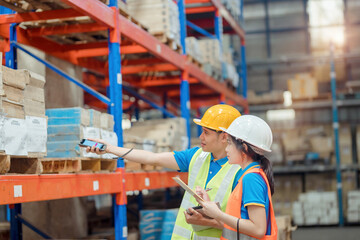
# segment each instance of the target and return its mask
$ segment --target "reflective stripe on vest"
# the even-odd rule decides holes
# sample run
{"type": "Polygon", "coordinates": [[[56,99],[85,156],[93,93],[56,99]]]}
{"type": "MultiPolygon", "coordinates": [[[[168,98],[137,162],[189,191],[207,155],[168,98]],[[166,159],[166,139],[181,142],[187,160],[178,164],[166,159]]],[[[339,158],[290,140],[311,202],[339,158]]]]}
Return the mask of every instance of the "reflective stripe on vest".
{"type": "MultiPolygon", "coordinates": [[[[173,239],[174,239],[175,235],[177,235],[181,237],[183,238],[175,238],[176,239],[191,239],[192,231],[189,230],[180,226],[175,226],[173,232],[172,240],[173,239]]],[[[182,213],[178,212],[180,213],[178,214],[184,214],[182,213]]]]}
{"type": "MultiPolygon", "coordinates": [[[[222,235],[222,239],[225,238],[225,239],[229,239],[233,240],[237,239],[237,232],[226,228],[224,228],[223,231],[222,235]]],[[[239,240],[257,240],[257,239],[244,234],[241,234],[240,232],[239,236],[239,240]]]]}
{"type": "MultiPolygon", "coordinates": [[[[185,192],[178,214],[172,237],[173,240],[194,239],[199,239],[198,237],[202,237],[201,239],[207,239],[211,240],[220,238],[221,234],[221,230],[209,227],[194,225],[196,229],[193,229],[192,225],[186,223],[185,217],[183,212],[188,208],[198,205],[195,199],[189,194],[185,192]],[[192,237],[188,238],[190,230],[192,237]]],[[[231,192],[235,175],[239,168],[239,166],[226,164],[220,170],[209,182],[207,186],[213,188],[208,194],[209,194],[210,199],[218,201],[222,207],[223,211],[226,209],[227,200],[231,192]]],[[[211,158],[211,153],[203,152],[200,148],[194,155],[190,162],[189,169],[188,186],[194,190],[197,185],[205,189],[206,180],[209,170],[211,158]]]]}
{"type": "Polygon", "coordinates": [[[218,239],[220,238],[216,237],[202,236],[194,235],[194,238],[192,239],[197,240],[220,240],[218,239]]]}
{"type": "MultiPolygon", "coordinates": [[[[226,209],[226,213],[241,219],[241,212],[242,192],[242,180],[245,175],[249,173],[259,173],[262,177],[266,183],[268,189],[269,205],[269,211],[270,215],[269,217],[271,225],[271,231],[270,235],[264,235],[260,240],[277,240],[277,226],[273,209],[272,201],[271,196],[271,192],[267,177],[266,176],[262,169],[256,168],[250,168],[242,175],[237,186],[232,193],[229,199],[228,204],[226,209]]],[[[225,224],[224,225],[223,233],[221,239],[222,240],[229,240],[236,239],[237,234],[237,230],[225,224]]],[[[249,240],[250,239],[257,239],[250,236],[249,240]]],[[[238,236],[244,235],[243,233],[238,236]]]]}

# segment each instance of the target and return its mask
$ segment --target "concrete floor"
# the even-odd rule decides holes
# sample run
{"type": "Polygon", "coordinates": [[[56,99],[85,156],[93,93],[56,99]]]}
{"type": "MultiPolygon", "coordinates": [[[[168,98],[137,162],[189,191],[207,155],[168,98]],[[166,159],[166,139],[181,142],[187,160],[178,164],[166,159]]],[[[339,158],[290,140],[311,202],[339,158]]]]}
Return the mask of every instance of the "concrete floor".
{"type": "Polygon", "coordinates": [[[349,227],[335,227],[303,228],[299,228],[293,232],[292,236],[292,240],[359,240],[360,238],[360,226],[353,226],[349,227]]]}

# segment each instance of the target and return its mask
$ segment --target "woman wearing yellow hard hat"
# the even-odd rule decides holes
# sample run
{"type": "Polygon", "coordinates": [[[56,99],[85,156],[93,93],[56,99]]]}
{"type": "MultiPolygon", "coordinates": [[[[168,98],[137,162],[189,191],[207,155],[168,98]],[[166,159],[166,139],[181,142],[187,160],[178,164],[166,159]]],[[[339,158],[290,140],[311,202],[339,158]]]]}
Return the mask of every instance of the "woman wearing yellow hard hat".
{"type": "MultiPolygon", "coordinates": [[[[197,147],[181,151],[158,153],[154,153],[142,150],[134,150],[110,145],[103,141],[97,139],[98,142],[106,144],[107,146],[105,151],[101,152],[94,147],[86,150],[100,154],[111,153],[120,156],[126,155],[127,160],[145,164],[155,165],[173,169],[183,172],[188,172],[188,186],[194,189],[197,186],[210,189],[209,194],[210,199],[215,200],[220,203],[221,209],[226,210],[227,199],[237,183],[239,166],[228,164],[225,150],[227,143],[226,135],[220,128],[228,128],[233,120],[240,116],[239,111],[233,107],[225,104],[219,104],[209,108],[201,119],[194,119],[194,122],[202,127],[202,133],[200,136],[201,144],[201,148],[197,147]]],[[[187,193],[185,193],[180,207],[173,233],[172,239],[189,239],[206,238],[219,239],[222,233],[221,226],[216,220],[205,218],[199,213],[190,207],[197,206],[197,202],[187,193]]]]}

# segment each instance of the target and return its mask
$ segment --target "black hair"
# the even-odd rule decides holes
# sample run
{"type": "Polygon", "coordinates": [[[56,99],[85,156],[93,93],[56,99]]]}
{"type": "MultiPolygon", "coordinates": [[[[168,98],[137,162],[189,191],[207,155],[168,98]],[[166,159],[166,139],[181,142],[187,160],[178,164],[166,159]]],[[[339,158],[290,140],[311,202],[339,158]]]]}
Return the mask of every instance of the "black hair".
{"type": "Polygon", "coordinates": [[[232,141],[235,145],[237,149],[243,152],[255,161],[258,161],[268,180],[272,196],[274,193],[274,180],[272,166],[271,162],[263,155],[261,155],[257,153],[252,149],[251,145],[241,140],[238,140],[234,137],[230,135],[232,141]],[[244,145],[247,145],[247,152],[245,149],[244,145]]]}

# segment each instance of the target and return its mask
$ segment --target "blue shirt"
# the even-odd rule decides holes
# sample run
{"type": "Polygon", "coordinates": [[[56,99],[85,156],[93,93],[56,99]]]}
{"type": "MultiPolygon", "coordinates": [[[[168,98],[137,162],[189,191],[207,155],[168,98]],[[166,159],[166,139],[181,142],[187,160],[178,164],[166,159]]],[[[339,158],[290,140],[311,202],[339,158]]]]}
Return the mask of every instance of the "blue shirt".
{"type": "MultiPolygon", "coordinates": [[[[196,147],[182,151],[174,151],[174,156],[180,169],[180,172],[188,172],[191,159],[199,148],[200,147],[196,147]]],[[[224,164],[228,161],[227,157],[219,159],[218,160],[214,159],[213,155],[211,153],[211,158],[208,176],[206,181],[205,188],[210,180],[217,174],[224,164]]],[[[236,174],[233,184],[232,189],[233,190],[236,186],[240,177],[240,172],[239,170],[236,174]]]]}
{"type": "MultiPolygon", "coordinates": [[[[268,189],[265,181],[260,174],[256,173],[249,173],[243,177],[242,183],[243,189],[242,195],[241,210],[241,219],[249,219],[249,215],[248,213],[247,206],[252,205],[262,206],[265,207],[267,223],[267,230],[266,234],[269,235],[271,234],[271,225],[269,217],[269,204],[268,189]]],[[[244,169],[240,169],[240,178],[250,167],[256,166],[253,168],[260,168],[259,162],[254,162],[250,164],[244,169]]]]}

